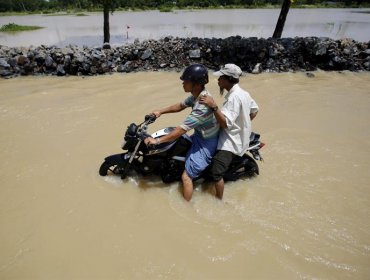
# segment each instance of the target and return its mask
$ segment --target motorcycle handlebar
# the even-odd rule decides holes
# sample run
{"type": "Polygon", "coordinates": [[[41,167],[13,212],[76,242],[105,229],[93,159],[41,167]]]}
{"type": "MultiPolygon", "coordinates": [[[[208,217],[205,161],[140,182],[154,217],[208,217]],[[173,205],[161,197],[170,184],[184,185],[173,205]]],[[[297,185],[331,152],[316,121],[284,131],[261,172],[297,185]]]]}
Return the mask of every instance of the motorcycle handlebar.
{"type": "Polygon", "coordinates": [[[145,126],[155,122],[156,118],[157,117],[153,114],[148,114],[150,115],[145,115],[144,122],[141,123],[137,126],[141,127],[142,125],[146,125],[145,126]]]}
{"type": "Polygon", "coordinates": [[[153,114],[148,114],[150,115],[146,115],[145,118],[145,122],[147,122],[149,124],[154,123],[157,117],[153,114]]]}
{"type": "MultiPolygon", "coordinates": [[[[143,133],[140,138],[143,142],[146,138],[151,137],[151,135],[147,133],[143,133]]],[[[158,145],[154,144],[149,144],[146,146],[150,149],[156,149],[154,148],[158,145]]]]}
{"type": "Polygon", "coordinates": [[[140,136],[140,139],[143,140],[144,140],[149,137],[151,137],[151,135],[145,132],[146,133],[142,133],[140,136]]]}
{"type": "Polygon", "coordinates": [[[147,146],[149,150],[154,150],[156,147],[156,145],[154,144],[150,144],[147,146]]]}

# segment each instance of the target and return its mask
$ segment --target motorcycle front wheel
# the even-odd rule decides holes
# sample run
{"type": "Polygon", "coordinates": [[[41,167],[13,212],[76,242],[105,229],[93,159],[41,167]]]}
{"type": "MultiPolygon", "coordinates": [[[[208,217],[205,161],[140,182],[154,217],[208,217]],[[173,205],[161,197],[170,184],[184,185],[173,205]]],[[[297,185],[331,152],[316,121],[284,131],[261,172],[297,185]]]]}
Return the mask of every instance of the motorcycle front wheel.
{"type": "Polygon", "coordinates": [[[106,176],[108,174],[108,170],[110,170],[111,166],[110,164],[105,161],[101,164],[101,165],[99,169],[99,175],[102,176],[106,176]]]}
{"type": "Polygon", "coordinates": [[[101,165],[99,169],[99,175],[102,176],[106,176],[108,175],[108,171],[110,171],[114,174],[116,175],[120,175],[123,174],[123,168],[115,164],[110,163],[106,161],[104,161],[101,165]]]}

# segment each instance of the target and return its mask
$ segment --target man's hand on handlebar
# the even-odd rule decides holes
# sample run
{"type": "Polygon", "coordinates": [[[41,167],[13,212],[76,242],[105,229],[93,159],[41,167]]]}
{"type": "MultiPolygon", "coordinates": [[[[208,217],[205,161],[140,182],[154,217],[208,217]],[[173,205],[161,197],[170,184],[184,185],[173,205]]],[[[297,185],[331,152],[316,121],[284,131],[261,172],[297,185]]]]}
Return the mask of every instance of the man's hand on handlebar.
{"type": "Polygon", "coordinates": [[[145,121],[149,124],[154,123],[157,117],[155,114],[151,113],[151,114],[145,116],[145,121]]]}
{"type": "Polygon", "coordinates": [[[158,141],[155,139],[151,137],[146,137],[148,138],[144,139],[144,143],[149,147],[152,147],[158,144],[158,141]]]}
{"type": "Polygon", "coordinates": [[[154,111],[150,114],[153,115],[155,115],[156,118],[159,118],[161,116],[161,112],[159,111],[154,111]]]}

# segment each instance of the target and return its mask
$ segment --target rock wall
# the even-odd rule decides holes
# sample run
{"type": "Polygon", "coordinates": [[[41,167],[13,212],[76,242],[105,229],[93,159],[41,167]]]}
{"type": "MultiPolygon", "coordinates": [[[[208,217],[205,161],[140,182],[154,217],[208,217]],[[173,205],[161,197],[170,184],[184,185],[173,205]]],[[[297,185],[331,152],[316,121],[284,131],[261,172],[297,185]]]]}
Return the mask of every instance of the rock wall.
{"type": "Polygon", "coordinates": [[[162,70],[173,70],[180,71],[186,66],[193,63],[202,63],[210,69],[215,70],[225,63],[234,63],[240,66],[243,71],[251,73],[274,72],[328,70],[370,71],[370,42],[357,42],[351,39],[336,40],[316,37],[271,39],[245,38],[237,36],[224,39],[182,38],[167,37],[160,40],[137,41],[132,44],[112,47],[105,45],[101,48],[78,47],[73,45],[63,48],[45,46],[22,48],[12,48],[0,45],[0,77],[12,77],[20,75],[94,75],[115,72],[155,71],[162,70]]]}

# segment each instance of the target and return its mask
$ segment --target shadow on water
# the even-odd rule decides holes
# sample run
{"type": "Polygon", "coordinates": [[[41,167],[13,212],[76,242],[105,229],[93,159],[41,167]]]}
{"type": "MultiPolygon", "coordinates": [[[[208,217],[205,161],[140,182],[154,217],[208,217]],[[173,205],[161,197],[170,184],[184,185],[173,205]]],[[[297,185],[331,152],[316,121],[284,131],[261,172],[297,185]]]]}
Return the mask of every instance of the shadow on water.
{"type": "MultiPolygon", "coordinates": [[[[183,189],[181,179],[170,183],[164,183],[159,175],[154,175],[150,174],[146,175],[141,175],[135,172],[136,171],[131,171],[126,178],[122,179],[118,176],[110,173],[102,179],[109,183],[120,187],[128,184],[133,185],[138,188],[144,191],[148,191],[152,189],[164,189],[162,190],[171,189],[176,189],[177,194],[182,197],[183,193],[183,189]]],[[[199,192],[215,196],[214,184],[201,178],[193,182],[194,192],[199,192]]],[[[245,182],[243,181],[254,179],[252,178],[241,178],[238,182],[245,182]]],[[[230,185],[234,182],[227,182],[226,185],[230,185]]]]}
{"type": "Polygon", "coordinates": [[[366,14],[370,14],[370,11],[351,11],[351,13],[357,13],[366,14]]]}

